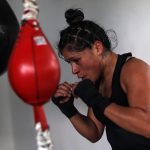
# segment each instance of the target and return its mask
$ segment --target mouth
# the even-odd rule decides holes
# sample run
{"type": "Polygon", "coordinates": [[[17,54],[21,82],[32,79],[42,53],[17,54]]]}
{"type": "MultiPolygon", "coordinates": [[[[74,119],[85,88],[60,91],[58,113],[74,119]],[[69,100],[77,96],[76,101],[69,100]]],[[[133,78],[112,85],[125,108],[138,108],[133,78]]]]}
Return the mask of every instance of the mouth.
{"type": "Polygon", "coordinates": [[[77,75],[78,79],[85,80],[86,79],[90,79],[90,76],[86,75],[77,75]]]}
{"type": "Polygon", "coordinates": [[[83,77],[79,78],[82,80],[89,79],[87,77],[83,77]]]}
{"type": "Polygon", "coordinates": [[[86,77],[78,76],[78,79],[84,80],[85,78],[86,77]]]}

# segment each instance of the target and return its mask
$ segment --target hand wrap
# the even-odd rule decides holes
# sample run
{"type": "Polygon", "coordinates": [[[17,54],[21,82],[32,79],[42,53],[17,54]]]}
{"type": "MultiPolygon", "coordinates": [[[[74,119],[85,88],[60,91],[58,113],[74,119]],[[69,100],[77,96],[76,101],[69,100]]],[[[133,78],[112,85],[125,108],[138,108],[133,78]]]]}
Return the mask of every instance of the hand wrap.
{"type": "Polygon", "coordinates": [[[88,79],[84,79],[86,80],[81,81],[77,86],[74,91],[74,94],[80,97],[88,106],[93,108],[94,113],[97,118],[98,119],[99,119],[98,115],[103,115],[104,113],[105,108],[112,103],[110,101],[109,99],[102,96],[98,91],[93,83],[93,82],[88,79]]]}
{"type": "Polygon", "coordinates": [[[76,114],[77,113],[77,109],[75,108],[73,104],[74,98],[72,95],[69,100],[67,102],[61,103],[59,102],[63,99],[65,98],[63,97],[52,97],[52,101],[53,101],[55,105],[57,105],[60,110],[61,110],[63,114],[69,118],[70,118],[76,114]]]}

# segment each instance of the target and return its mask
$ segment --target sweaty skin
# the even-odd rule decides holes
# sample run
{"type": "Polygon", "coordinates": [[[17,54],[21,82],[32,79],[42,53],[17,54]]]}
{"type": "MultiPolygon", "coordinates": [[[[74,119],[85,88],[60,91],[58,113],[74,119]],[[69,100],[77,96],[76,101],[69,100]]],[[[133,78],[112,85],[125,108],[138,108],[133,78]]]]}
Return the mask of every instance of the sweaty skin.
{"type": "MultiPolygon", "coordinates": [[[[110,104],[104,111],[104,115],[117,125],[126,130],[143,136],[150,139],[150,78],[150,69],[149,65],[142,61],[136,58],[133,58],[124,64],[123,68],[122,68],[120,80],[121,86],[123,90],[126,94],[128,99],[129,107],[125,107],[118,105],[114,103],[110,104]]],[[[72,73],[80,79],[89,79],[94,82],[95,82],[98,77],[101,76],[101,83],[99,86],[99,92],[104,96],[110,97],[112,92],[111,86],[112,82],[112,79],[115,67],[117,61],[118,55],[110,51],[106,53],[101,43],[102,42],[98,42],[93,45],[92,50],[87,49],[81,52],[71,52],[65,49],[63,50],[63,54],[65,61],[69,63],[72,69],[72,73]]],[[[98,141],[101,137],[103,133],[105,125],[96,119],[91,108],[88,108],[87,116],[78,113],[69,119],[77,131],[86,138],[92,142],[98,141]]],[[[68,83],[62,84],[59,92],[56,92],[56,95],[61,95],[66,94],[66,99],[63,101],[67,101],[67,100],[74,88],[68,83]]]]}

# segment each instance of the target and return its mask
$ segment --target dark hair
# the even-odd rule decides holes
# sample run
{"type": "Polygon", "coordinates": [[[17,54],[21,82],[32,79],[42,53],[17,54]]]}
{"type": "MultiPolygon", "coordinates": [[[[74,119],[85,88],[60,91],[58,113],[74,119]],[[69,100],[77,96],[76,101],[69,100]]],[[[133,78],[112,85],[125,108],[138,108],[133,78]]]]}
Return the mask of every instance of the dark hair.
{"type": "Polygon", "coordinates": [[[97,40],[101,41],[104,47],[108,50],[112,49],[111,48],[111,44],[107,35],[104,29],[92,21],[88,20],[84,20],[84,16],[83,12],[79,9],[68,9],[65,13],[66,22],[70,25],[69,26],[60,32],[60,40],[58,44],[58,52],[59,56],[62,56],[62,52],[65,47],[69,50],[72,51],[81,51],[85,49],[86,48],[91,48],[92,44],[97,40]]]}

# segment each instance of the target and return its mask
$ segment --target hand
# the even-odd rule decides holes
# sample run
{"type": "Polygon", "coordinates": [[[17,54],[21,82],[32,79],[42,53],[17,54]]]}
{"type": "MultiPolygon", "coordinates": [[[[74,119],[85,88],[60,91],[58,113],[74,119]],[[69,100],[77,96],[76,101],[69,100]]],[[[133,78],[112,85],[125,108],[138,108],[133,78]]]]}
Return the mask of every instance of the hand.
{"type": "Polygon", "coordinates": [[[75,95],[79,96],[88,106],[93,108],[98,114],[103,114],[106,107],[110,104],[111,104],[111,101],[107,98],[103,97],[96,88],[94,84],[91,80],[87,79],[84,80],[80,82],[79,83],[74,90],[75,95]]]}
{"type": "Polygon", "coordinates": [[[98,91],[95,86],[93,82],[91,80],[87,79],[83,80],[77,84],[74,88],[74,92],[73,90],[74,95],[78,96],[79,97],[90,107],[92,106],[93,96],[92,98],[91,94],[94,95],[97,93],[98,93],[98,91]]]}
{"type": "Polygon", "coordinates": [[[76,88],[79,82],[74,82],[76,83],[72,83],[71,86],[72,86],[71,91],[74,98],[78,98],[78,97],[74,92],[74,91],[76,88]]]}
{"type": "Polygon", "coordinates": [[[70,118],[76,114],[77,112],[77,111],[73,104],[74,100],[74,98],[72,94],[72,89],[73,85],[66,82],[65,82],[61,84],[60,84],[57,89],[53,97],[52,96],[52,100],[65,115],[69,118],[70,118]]]}
{"type": "Polygon", "coordinates": [[[54,97],[56,98],[61,97],[60,103],[62,103],[67,102],[70,98],[72,93],[72,89],[73,85],[68,83],[69,82],[65,82],[60,84],[59,85],[53,97],[54,97]]]}

